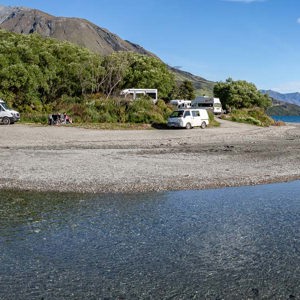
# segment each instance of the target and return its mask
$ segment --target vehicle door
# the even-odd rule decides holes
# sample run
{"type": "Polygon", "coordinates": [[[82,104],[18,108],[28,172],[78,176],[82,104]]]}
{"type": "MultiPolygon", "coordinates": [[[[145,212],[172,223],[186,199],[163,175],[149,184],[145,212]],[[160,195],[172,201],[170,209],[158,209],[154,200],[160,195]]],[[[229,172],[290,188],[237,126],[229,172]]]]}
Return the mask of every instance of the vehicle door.
{"type": "Polygon", "coordinates": [[[0,118],[4,117],[5,115],[5,111],[1,104],[0,105],[0,118]]]}
{"type": "Polygon", "coordinates": [[[187,123],[190,123],[192,127],[193,125],[193,119],[190,111],[188,110],[187,109],[184,113],[183,120],[183,127],[185,127],[187,123]]]}
{"type": "Polygon", "coordinates": [[[201,124],[201,119],[199,110],[194,110],[190,111],[192,112],[192,123],[193,121],[192,125],[193,127],[200,126],[201,124]]]}

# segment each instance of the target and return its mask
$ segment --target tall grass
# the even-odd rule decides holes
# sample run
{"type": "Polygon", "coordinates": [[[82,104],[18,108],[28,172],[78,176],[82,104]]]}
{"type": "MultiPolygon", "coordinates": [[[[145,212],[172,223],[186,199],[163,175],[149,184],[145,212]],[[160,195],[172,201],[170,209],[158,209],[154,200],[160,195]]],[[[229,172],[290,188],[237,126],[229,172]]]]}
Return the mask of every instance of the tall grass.
{"type": "Polygon", "coordinates": [[[271,118],[266,114],[264,109],[260,108],[252,108],[248,109],[244,109],[234,110],[230,113],[230,115],[223,117],[229,120],[237,122],[250,124],[258,126],[266,127],[272,125],[274,125],[274,120],[271,118]]]}

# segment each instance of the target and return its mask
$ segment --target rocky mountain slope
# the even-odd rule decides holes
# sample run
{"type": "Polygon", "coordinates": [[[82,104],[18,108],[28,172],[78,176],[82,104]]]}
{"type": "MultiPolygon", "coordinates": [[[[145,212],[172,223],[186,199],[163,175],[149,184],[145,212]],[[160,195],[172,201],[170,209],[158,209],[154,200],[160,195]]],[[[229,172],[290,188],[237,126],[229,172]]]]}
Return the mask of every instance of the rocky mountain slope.
{"type": "MultiPolygon", "coordinates": [[[[122,39],[117,35],[86,20],[78,18],[74,18],[56,17],[35,9],[31,9],[22,7],[9,7],[0,5],[0,29],[4,29],[15,33],[28,34],[37,33],[45,37],[49,37],[68,41],[90,49],[95,52],[105,55],[109,54],[115,51],[131,51],[146,55],[155,56],[154,54],[138,45],[122,39]]],[[[214,83],[203,78],[190,73],[175,69],[170,67],[171,71],[175,73],[176,79],[179,81],[188,80],[192,82],[196,90],[197,94],[202,94],[211,95],[214,83]]]]}
{"type": "Polygon", "coordinates": [[[99,27],[92,23],[86,20],[77,18],[72,18],[56,17],[35,9],[31,9],[20,7],[10,7],[0,6],[0,28],[16,33],[27,34],[37,33],[45,37],[55,38],[61,40],[66,40],[105,55],[113,52],[114,51],[132,51],[143,54],[154,55],[140,46],[124,40],[118,36],[103,28],[99,27]]]}

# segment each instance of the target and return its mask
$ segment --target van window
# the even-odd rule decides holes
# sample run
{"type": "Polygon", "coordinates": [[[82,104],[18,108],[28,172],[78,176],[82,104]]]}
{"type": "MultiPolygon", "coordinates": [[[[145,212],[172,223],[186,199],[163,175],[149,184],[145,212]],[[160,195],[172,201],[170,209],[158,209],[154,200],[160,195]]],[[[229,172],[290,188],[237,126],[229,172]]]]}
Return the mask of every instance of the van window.
{"type": "Polygon", "coordinates": [[[200,115],[199,111],[192,111],[192,116],[195,117],[199,117],[200,115]]]}
{"type": "Polygon", "coordinates": [[[179,110],[181,111],[174,111],[170,116],[170,118],[178,118],[183,116],[183,111],[179,110]]]}
{"type": "Polygon", "coordinates": [[[213,107],[213,103],[198,103],[198,107],[213,107]]]}
{"type": "Polygon", "coordinates": [[[190,112],[191,111],[185,111],[184,116],[184,118],[191,115],[190,112]]]}

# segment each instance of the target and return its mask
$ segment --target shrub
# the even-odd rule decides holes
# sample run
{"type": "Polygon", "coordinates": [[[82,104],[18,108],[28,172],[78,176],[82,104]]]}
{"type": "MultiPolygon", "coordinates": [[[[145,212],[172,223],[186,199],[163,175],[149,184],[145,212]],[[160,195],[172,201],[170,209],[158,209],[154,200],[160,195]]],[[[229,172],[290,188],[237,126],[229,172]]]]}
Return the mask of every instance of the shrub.
{"type": "Polygon", "coordinates": [[[30,123],[43,124],[47,124],[48,122],[48,114],[44,114],[28,113],[22,113],[21,116],[21,122],[30,123]]]}
{"type": "Polygon", "coordinates": [[[276,126],[284,126],[287,124],[285,122],[281,121],[275,121],[273,125],[276,126]]]}
{"type": "Polygon", "coordinates": [[[218,127],[220,126],[220,123],[215,120],[215,117],[212,111],[208,110],[209,122],[209,126],[218,127]]]}
{"type": "Polygon", "coordinates": [[[247,109],[233,110],[230,115],[228,119],[232,121],[250,124],[258,126],[269,126],[274,124],[274,120],[267,116],[264,110],[260,108],[250,108],[252,109],[247,109]]]}

